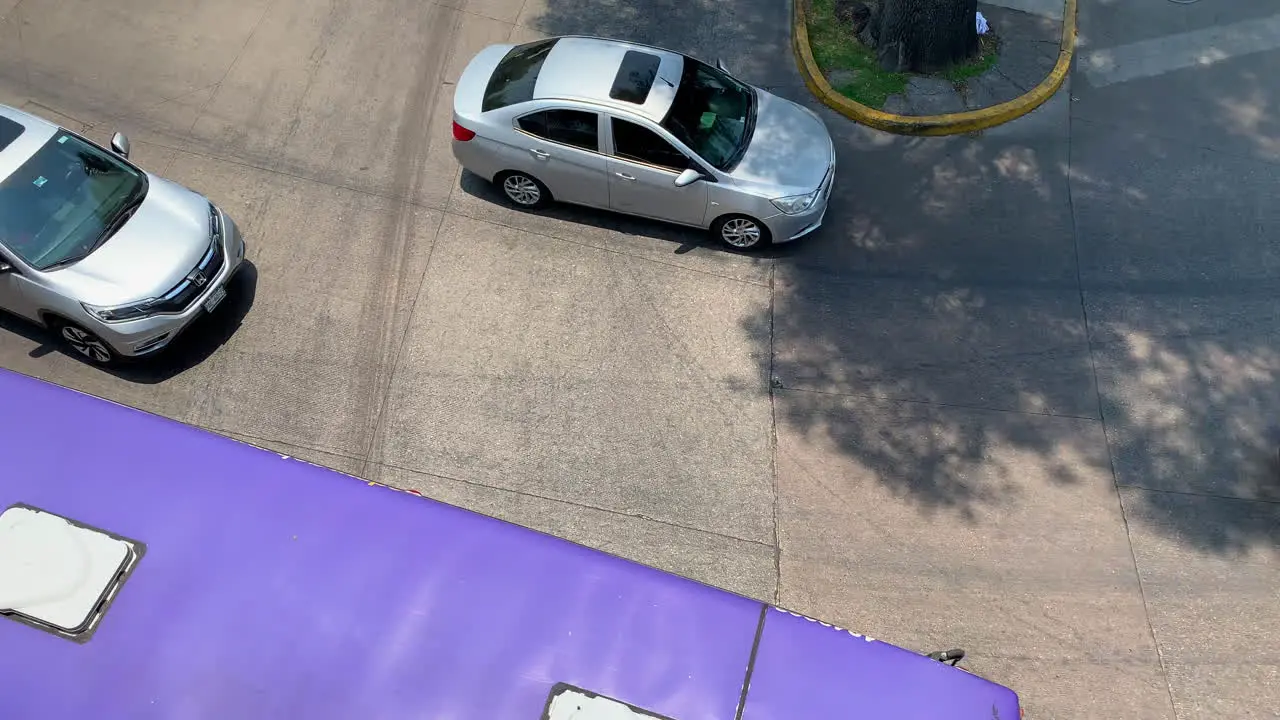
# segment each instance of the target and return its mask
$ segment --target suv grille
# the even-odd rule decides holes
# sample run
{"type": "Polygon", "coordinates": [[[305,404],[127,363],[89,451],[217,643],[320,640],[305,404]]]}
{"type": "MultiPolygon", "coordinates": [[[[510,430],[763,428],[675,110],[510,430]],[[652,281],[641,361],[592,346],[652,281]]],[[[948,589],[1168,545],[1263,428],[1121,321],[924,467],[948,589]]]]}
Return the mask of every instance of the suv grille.
{"type": "Polygon", "coordinates": [[[178,284],[157,301],[152,307],[156,313],[182,313],[202,294],[207,290],[209,285],[219,273],[225,262],[219,235],[211,243],[207,251],[193,270],[178,284]]]}

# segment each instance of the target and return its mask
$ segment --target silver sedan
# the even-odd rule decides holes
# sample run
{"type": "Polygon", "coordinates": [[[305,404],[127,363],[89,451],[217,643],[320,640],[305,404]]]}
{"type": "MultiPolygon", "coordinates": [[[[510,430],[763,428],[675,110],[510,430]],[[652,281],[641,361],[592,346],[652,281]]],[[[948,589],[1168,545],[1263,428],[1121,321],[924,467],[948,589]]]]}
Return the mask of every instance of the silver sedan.
{"type": "Polygon", "coordinates": [[[608,39],[566,36],[519,45],[489,45],[471,60],[455,86],[452,152],[464,168],[495,183],[512,204],[532,210],[555,200],[703,228],[734,249],[752,249],[805,236],[820,226],[835,175],[834,146],[823,122],[812,111],[736,79],[719,64],[715,67],[672,51],[608,39]]]}

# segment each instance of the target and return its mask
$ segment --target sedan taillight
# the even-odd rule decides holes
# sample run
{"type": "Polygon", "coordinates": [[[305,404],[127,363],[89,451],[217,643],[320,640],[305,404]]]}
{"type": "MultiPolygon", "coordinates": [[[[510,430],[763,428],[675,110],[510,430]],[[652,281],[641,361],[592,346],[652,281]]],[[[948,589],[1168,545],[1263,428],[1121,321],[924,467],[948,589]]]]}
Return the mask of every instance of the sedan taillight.
{"type": "Polygon", "coordinates": [[[454,139],[463,142],[468,141],[474,138],[476,134],[475,132],[459,125],[455,120],[452,125],[452,131],[454,139]]]}

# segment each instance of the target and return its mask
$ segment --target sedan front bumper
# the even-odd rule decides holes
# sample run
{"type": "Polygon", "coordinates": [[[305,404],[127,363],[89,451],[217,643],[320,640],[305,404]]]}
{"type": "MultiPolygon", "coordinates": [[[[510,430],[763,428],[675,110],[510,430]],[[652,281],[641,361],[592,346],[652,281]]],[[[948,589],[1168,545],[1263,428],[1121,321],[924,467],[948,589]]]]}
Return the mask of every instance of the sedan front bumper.
{"type": "Polygon", "coordinates": [[[818,197],[810,208],[801,213],[790,215],[781,212],[761,220],[770,230],[772,240],[775,244],[788,242],[804,237],[820,227],[824,219],[835,177],[835,167],[833,163],[824,179],[818,197]]]}

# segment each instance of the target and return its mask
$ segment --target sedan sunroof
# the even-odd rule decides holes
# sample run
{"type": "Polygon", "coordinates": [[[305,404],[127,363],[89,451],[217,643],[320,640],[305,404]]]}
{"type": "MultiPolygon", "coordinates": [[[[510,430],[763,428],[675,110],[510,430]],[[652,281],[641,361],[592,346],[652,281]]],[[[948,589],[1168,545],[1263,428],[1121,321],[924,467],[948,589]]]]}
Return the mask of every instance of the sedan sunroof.
{"type": "Polygon", "coordinates": [[[660,57],[650,53],[635,51],[626,51],[609,93],[611,99],[638,104],[643,104],[647,98],[655,80],[660,63],[660,57]]]}

